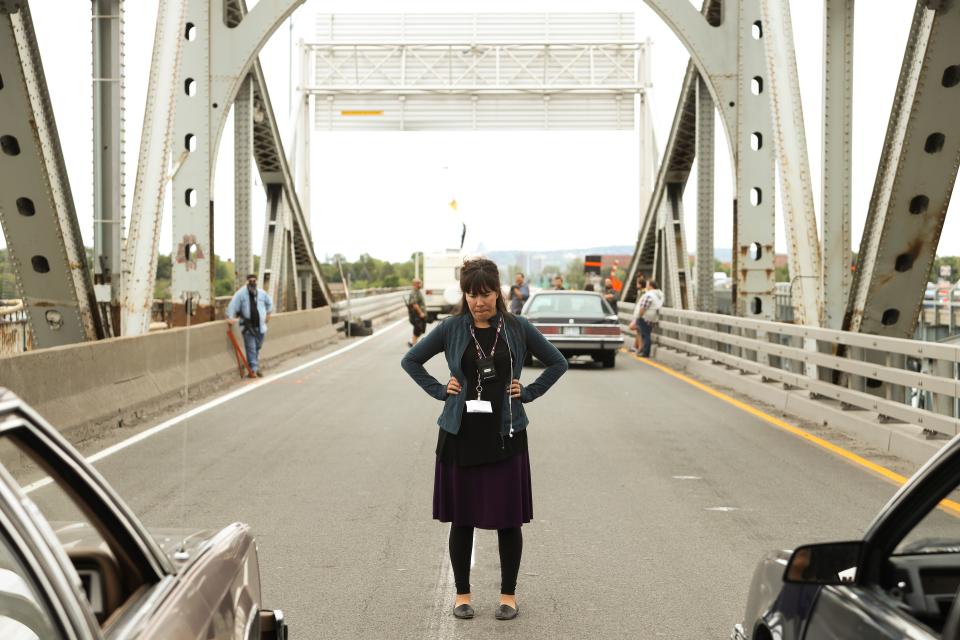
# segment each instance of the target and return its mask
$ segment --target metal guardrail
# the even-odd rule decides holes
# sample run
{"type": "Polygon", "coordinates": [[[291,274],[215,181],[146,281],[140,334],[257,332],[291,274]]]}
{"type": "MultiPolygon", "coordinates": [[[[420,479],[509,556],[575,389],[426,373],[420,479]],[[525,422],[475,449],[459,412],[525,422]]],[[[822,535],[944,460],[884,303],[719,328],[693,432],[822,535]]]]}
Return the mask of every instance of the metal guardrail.
{"type": "Polygon", "coordinates": [[[408,289],[367,296],[339,301],[331,305],[334,322],[339,323],[349,319],[353,321],[372,321],[400,310],[405,306],[405,299],[408,289]]]}
{"type": "MultiPolygon", "coordinates": [[[[704,358],[762,378],[809,391],[814,395],[839,401],[848,407],[877,412],[882,417],[912,424],[952,437],[960,430],[957,402],[958,394],[957,366],[960,361],[960,346],[816,328],[777,322],[751,320],[726,315],[662,308],[654,344],[693,357],[704,358]]],[[[621,319],[632,318],[632,305],[621,304],[621,319]]]]}

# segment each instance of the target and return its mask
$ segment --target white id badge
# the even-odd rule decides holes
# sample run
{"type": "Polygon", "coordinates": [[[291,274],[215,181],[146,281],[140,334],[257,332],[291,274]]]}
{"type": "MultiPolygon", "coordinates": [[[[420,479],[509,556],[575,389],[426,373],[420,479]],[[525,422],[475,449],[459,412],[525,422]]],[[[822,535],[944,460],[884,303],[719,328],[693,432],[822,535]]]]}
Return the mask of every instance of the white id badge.
{"type": "Polygon", "coordinates": [[[480,400],[468,400],[466,403],[467,413],[492,413],[492,405],[490,401],[480,400]]]}

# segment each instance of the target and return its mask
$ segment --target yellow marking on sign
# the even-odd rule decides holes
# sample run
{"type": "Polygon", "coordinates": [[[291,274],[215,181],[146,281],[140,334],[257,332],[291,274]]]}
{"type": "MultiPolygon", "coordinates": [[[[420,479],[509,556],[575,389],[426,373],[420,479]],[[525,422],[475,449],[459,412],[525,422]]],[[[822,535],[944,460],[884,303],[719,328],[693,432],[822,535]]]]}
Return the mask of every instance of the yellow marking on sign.
{"type": "MultiPolygon", "coordinates": [[[[708,386],[660,363],[633,355],[634,359],[646,365],[657,369],[754,416],[761,420],[808,441],[837,455],[855,464],[880,475],[897,485],[904,485],[909,479],[828,441],[827,441],[756,408],[708,386]]],[[[944,499],[939,503],[940,508],[954,516],[960,517],[960,503],[949,499],[944,499]]]]}
{"type": "Polygon", "coordinates": [[[384,110],[343,110],[340,112],[342,116],[381,116],[384,114],[384,110]]]}

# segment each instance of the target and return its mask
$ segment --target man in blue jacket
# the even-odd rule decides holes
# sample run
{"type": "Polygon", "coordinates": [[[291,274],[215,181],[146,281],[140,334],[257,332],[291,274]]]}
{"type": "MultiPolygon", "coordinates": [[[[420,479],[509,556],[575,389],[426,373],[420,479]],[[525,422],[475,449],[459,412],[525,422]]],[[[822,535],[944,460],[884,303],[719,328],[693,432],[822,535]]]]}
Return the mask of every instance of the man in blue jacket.
{"type": "Polygon", "coordinates": [[[247,285],[236,292],[228,306],[226,312],[227,319],[230,324],[236,324],[239,320],[244,341],[247,359],[251,372],[250,377],[263,377],[259,365],[259,355],[272,311],[272,301],[269,295],[257,286],[257,276],[250,273],[247,277],[247,285]]]}

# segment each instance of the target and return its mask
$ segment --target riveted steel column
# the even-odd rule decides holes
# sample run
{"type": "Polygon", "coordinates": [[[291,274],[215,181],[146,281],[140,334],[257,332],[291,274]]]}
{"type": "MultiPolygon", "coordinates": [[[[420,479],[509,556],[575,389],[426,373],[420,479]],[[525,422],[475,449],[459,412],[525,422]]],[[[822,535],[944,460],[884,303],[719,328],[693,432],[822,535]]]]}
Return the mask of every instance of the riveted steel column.
{"type": "Polygon", "coordinates": [[[765,26],[762,22],[760,0],[741,0],[737,37],[739,56],[738,132],[735,138],[736,158],[736,188],[734,246],[734,262],[736,289],[736,315],[769,320],[775,319],[774,237],[775,233],[774,172],[771,114],[763,40],[765,26]]]}
{"type": "Polygon", "coordinates": [[[69,344],[103,337],[102,328],[84,248],[32,21],[27,3],[0,3],[0,222],[19,291],[28,314],[34,347],[44,347],[69,344]]]}
{"type": "Polygon", "coordinates": [[[313,61],[315,57],[301,39],[299,44],[301,72],[296,131],[295,140],[295,179],[294,184],[307,228],[311,227],[311,159],[310,155],[312,131],[314,124],[314,109],[315,95],[303,90],[314,83],[313,61]]]}
{"type": "Polygon", "coordinates": [[[657,171],[658,155],[650,110],[650,100],[647,90],[651,87],[650,74],[651,42],[648,38],[642,50],[639,62],[640,68],[639,78],[644,87],[644,91],[638,94],[636,100],[639,108],[638,121],[639,152],[640,156],[639,203],[642,216],[649,206],[657,171]]]}
{"type": "Polygon", "coordinates": [[[704,81],[698,72],[697,77],[696,106],[697,218],[697,250],[696,267],[697,299],[696,308],[701,311],[716,312],[713,278],[714,260],[714,155],[715,132],[714,127],[714,104],[704,81]]]}
{"type": "Polygon", "coordinates": [[[263,247],[259,267],[259,280],[263,289],[276,301],[279,290],[278,282],[280,278],[282,259],[281,247],[284,230],[284,216],[283,189],[281,185],[272,184],[267,186],[267,212],[263,237],[263,247]]]}
{"type": "Polygon", "coordinates": [[[766,51],[768,92],[773,122],[775,149],[778,161],[785,229],[788,241],[792,296],[795,323],[819,327],[821,298],[820,293],[820,249],[815,216],[800,92],[790,14],[789,0],[762,0],[764,34],[762,40],[766,51]]]}
{"type": "Polygon", "coordinates": [[[213,275],[212,166],[214,158],[211,111],[228,111],[229,105],[211,101],[210,57],[212,22],[208,0],[188,0],[175,111],[174,150],[181,153],[181,160],[173,177],[172,198],[173,261],[171,290],[173,301],[172,324],[185,325],[185,296],[196,291],[197,297],[193,303],[192,323],[213,320],[213,275]]]}
{"type": "Polygon", "coordinates": [[[848,306],[846,325],[850,330],[907,338],[912,337],[922,303],[926,282],[939,240],[960,161],[960,36],[960,3],[924,1],[917,4],[908,40],[859,253],[848,306]]]}
{"type": "Polygon", "coordinates": [[[235,207],[234,213],[235,237],[235,273],[236,285],[240,287],[248,274],[253,271],[253,260],[251,246],[251,228],[250,223],[252,211],[251,193],[252,187],[253,131],[253,94],[252,81],[249,76],[243,83],[234,103],[234,139],[235,151],[234,155],[235,207]]]}
{"type": "Polygon", "coordinates": [[[853,57],[854,0],[824,0],[824,47],[821,226],[822,252],[821,263],[823,306],[823,327],[841,330],[851,281],[851,177],[853,57]]]}
{"type": "Polygon", "coordinates": [[[110,311],[109,316],[103,318],[108,335],[118,335],[120,331],[120,304],[122,293],[123,214],[125,181],[124,176],[124,121],[123,0],[92,0],[93,102],[94,278],[97,301],[110,311]]]}
{"type": "Polygon", "coordinates": [[[181,47],[184,41],[184,19],[186,0],[177,2],[163,2],[159,5],[149,84],[128,235],[124,248],[123,270],[122,331],[124,335],[146,334],[149,328],[156,269],[159,237],[169,173],[168,166],[172,155],[179,164],[187,150],[172,144],[174,114],[180,77],[178,72],[181,47]]]}
{"type": "Polygon", "coordinates": [[[662,286],[665,290],[666,304],[671,307],[682,309],[690,309],[689,272],[689,260],[686,248],[683,215],[683,185],[668,185],[664,201],[666,205],[663,224],[664,232],[664,239],[667,244],[666,259],[666,278],[662,286]]]}

